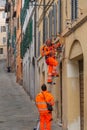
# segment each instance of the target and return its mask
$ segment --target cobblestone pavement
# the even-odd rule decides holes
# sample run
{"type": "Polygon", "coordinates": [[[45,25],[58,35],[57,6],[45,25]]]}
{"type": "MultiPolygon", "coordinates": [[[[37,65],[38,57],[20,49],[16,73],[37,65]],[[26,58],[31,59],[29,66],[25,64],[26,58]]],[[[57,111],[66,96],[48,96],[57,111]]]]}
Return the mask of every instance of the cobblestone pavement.
{"type": "MultiPolygon", "coordinates": [[[[15,75],[12,73],[8,73],[6,70],[5,66],[5,62],[1,62],[0,60],[0,130],[33,130],[34,127],[36,123],[36,121],[38,117],[38,113],[35,105],[34,102],[31,101],[29,97],[21,86],[16,83],[15,75]]],[[[52,129],[59,130],[60,130],[60,129],[57,124],[56,125],[53,121],[52,129]]]]}

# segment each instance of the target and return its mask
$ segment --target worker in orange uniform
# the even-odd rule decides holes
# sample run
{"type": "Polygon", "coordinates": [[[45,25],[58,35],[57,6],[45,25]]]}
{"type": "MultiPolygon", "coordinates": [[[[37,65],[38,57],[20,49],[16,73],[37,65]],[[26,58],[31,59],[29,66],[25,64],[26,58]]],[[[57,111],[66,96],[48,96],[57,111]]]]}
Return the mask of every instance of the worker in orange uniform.
{"type": "Polygon", "coordinates": [[[51,39],[47,40],[45,44],[42,46],[40,51],[42,56],[45,56],[46,63],[48,67],[48,77],[47,82],[51,84],[52,82],[52,77],[57,76],[55,77],[59,76],[58,72],[57,71],[58,61],[56,59],[56,55],[57,49],[62,45],[58,42],[57,44],[53,44],[51,40],[49,40],[51,39]]]}
{"type": "Polygon", "coordinates": [[[41,87],[42,91],[36,96],[36,105],[38,109],[40,116],[40,130],[51,130],[51,126],[52,116],[52,112],[48,111],[46,102],[50,103],[53,107],[54,103],[54,99],[53,95],[49,92],[48,93],[47,88],[45,84],[44,83],[41,87]]]}

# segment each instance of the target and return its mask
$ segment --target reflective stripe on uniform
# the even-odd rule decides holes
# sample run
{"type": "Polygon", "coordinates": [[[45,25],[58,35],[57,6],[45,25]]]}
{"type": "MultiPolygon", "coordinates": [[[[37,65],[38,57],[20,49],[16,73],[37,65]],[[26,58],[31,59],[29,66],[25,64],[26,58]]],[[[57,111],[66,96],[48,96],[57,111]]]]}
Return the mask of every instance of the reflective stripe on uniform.
{"type": "Polygon", "coordinates": [[[46,102],[36,102],[36,104],[46,104],[46,102]]]}
{"type": "Polygon", "coordinates": [[[39,108],[39,111],[43,111],[48,110],[47,108],[39,108]]]}

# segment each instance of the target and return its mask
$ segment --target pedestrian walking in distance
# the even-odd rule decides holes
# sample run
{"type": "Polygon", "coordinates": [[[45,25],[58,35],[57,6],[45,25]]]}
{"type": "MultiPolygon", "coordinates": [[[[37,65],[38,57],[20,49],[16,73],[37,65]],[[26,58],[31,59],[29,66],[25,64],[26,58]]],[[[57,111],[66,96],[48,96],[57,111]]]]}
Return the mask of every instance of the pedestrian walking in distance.
{"type": "Polygon", "coordinates": [[[39,94],[37,94],[35,101],[36,99],[36,105],[38,109],[40,117],[40,130],[51,130],[51,126],[52,116],[52,107],[50,107],[54,105],[54,99],[53,95],[49,92],[47,91],[47,87],[44,83],[41,87],[41,91],[42,90],[39,94]]]}

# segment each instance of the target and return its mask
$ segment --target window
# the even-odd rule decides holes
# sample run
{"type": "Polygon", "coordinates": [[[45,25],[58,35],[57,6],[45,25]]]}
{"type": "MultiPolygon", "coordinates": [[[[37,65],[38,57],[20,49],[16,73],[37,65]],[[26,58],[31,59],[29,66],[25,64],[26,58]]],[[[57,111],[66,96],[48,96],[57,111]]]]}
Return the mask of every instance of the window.
{"type": "Polygon", "coordinates": [[[77,17],[77,10],[78,4],[78,0],[71,0],[71,20],[75,20],[77,17]]]}
{"type": "Polygon", "coordinates": [[[1,32],[6,32],[6,27],[5,26],[1,26],[1,32]]]}
{"type": "Polygon", "coordinates": [[[57,8],[56,4],[54,5],[53,6],[53,33],[54,39],[56,37],[57,33],[57,8]]]}
{"type": "Polygon", "coordinates": [[[6,37],[3,37],[3,44],[6,43],[6,37]]]}
{"type": "Polygon", "coordinates": [[[0,27],[0,33],[1,31],[1,25],[0,27]]]}
{"type": "Polygon", "coordinates": [[[58,34],[62,33],[61,32],[61,0],[59,0],[58,3],[58,23],[57,21],[58,25],[58,34]]]}
{"type": "Polygon", "coordinates": [[[3,54],[3,48],[0,48],[0,54],[3,54]]]}
{"type": "Polygon", "coordinates": [[[38,35],[38,57],[40,54],[40,40],[41,32],[39,30],[38,35]]]}
{"type": "Polygon", "coordinates": [[[4,20],[5,16],[5,12],[2,12],[2,17],[4,20]]]}
{"type": "Polygon", "coordinates": [[[18,15],[17,22],[17,29],[19,29],[19,17],[18,15]]]}
{"type": "Polygon", "coordinates": [[[49,15],[49,38],[53,37],[52,36],[52,10],[50,10],[49,15]]]}
{"type": "Polygon", "coordinates": [[[45,17],[45,34],[44,38],[45,36],[45,42],[47,40],[48,36],[48,19],[49,18],[45,17]]]}

